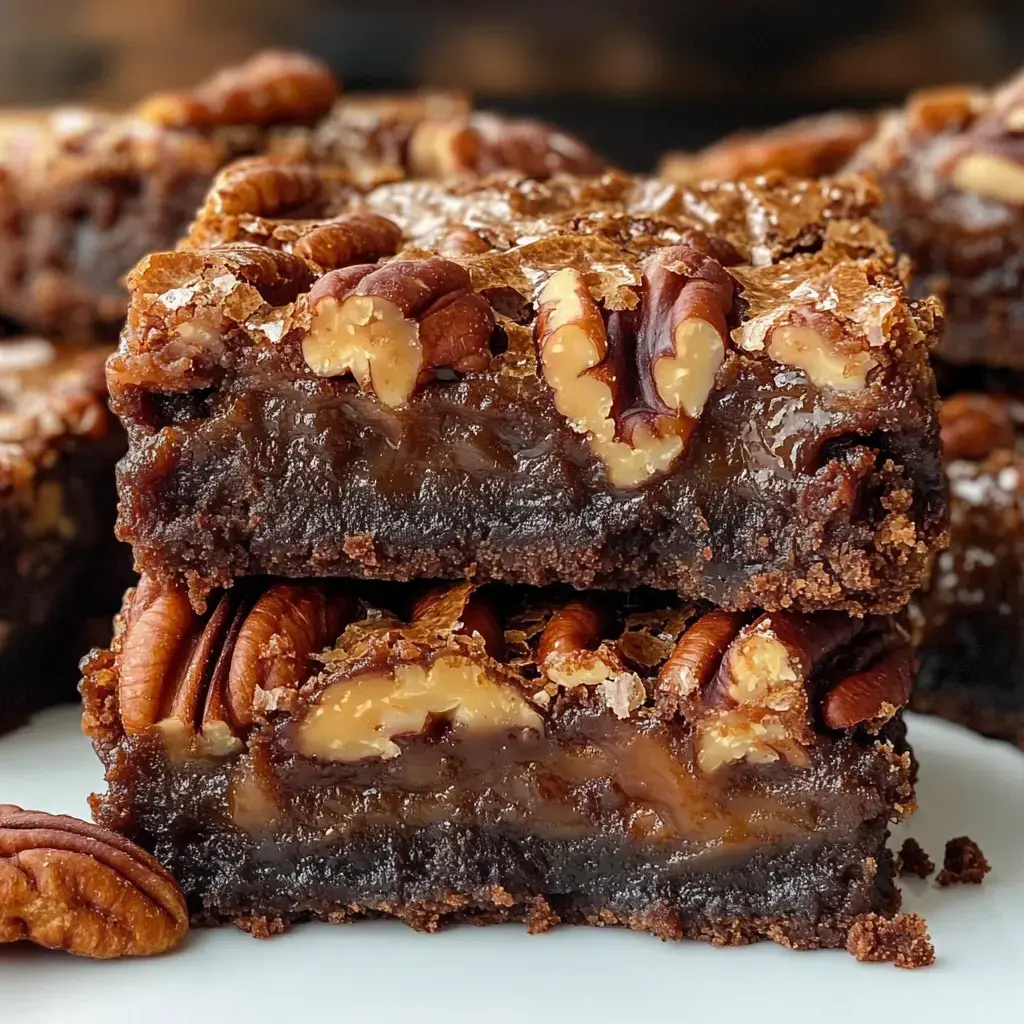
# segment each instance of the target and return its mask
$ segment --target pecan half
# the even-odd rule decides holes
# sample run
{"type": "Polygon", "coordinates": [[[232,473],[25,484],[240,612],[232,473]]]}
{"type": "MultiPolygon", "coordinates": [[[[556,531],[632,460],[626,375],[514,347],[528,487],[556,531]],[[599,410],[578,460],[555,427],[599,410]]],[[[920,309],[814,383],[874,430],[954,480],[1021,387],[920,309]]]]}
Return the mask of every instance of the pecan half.
{"type": "Polygon", "coordinates": [[[294,691],[310,676],[309,661],[312,656],[333,643],[355,613],[355,601],[342,586],[331,583],[277,583],[268,587],[249,610],[235,640],[227,676],[226,698],[234,721],[241,728],[251,727],[256,692],[294,691]]]}
{"type": "Polygon", "coordinates": [[[138,113],[144,120],[170,127],[210,128],[215,126],[248,124],[265,125],[289,121],[312,123],[330,109],[339,91],[338,83],[327,66],[305,54],[268,50],[254,56],[243,64],[221,70],[191,90],[155,94],[141,104],[138,113]]]}
{"type": "Polygon", "coordinates": [[[781,759],[796,765],[807,764],[807,748],[814,739],[810,686],[815,672],[822,662],[854,638],[864,627],[864,621],[841,613],[826,612],[808,615],[786,612],[766,613],[741,630],[725,652],[720,665],[702,697],[708,711],[696,725],[695,746],[699,768],[707,773],[741,760],[760,764],[781,759]]]}
{"type": "Polygon", "coordinates": [[[198,216],[200,221],[225,216],[275,217],[288,213],[296,214],[314,205],[323,194],[324,182],[322,175],[310,164],[281,162],[256,157],[237,161],[222,170],[215,180],[198,216]]]}
{"type": "Polygon", "coordinates": [[[164,715],[168,681],[177,675],[179,662],[191,647],[200,619],[193,610],[185,590],[177,587],[165,587],[144,575],[130,600],[126,626],[117,660],[118,674],[118,700],[123,727],[128,734],[143,734],[164,715]]]}
{"type": "Polygon", "coordinates": [[[844,678],[825,695],[821,706],[822,720],[827,727],[840,730],[855,728],[863,724],[876,731],[909,702],[916,666],[912,651],[908,648],[902,648],[890,654],[866,670],[844,678]]]}
{"type": "Polygon", "coordinates": [[[27,940],[45,947],[96,958],[154,955],[177,947],[188,928],[188,910],[176,881],[153,857],[114,832],[71,817],[28,811],[6,805],[0,808],[0,943],[27,940]]]}
{"type": "Polygon", "coordinates": [[[606,168],[606,162],[579,139],[541,121],[513,118],[483,111],[442,119],[427,118],[416,125],[409,140],[407,158],[410,174],[423,177],[440,177],[463,173],[483,175],[504,169],[517,170],[532,178],[546,178],[556,173],[597,174],[606,168]]]}
{"type": "Polygon", "coordinates": [[[604,610],[595,600],[571,601],[555,611],[541,634],[538,645],[537,664],[554,689],[546,692],[549,699],[559,688],[596,687],[607,705],[620,719],[626,719],[646,701],[646,690],[640,678],[628,669],[614,644],[601,641],[610,624],[604,610]]]}
{"type": "Polygon", "coordinates": [[[384,217],[368,212],[355,212],[316,226],[304,233],[292,246],[293,253],[315,264],[322,270],[341,268],[351,264],[371,262],[396,253],[402,242],[402,233],[399,227],[384,217]]]}
{"type": "Polygon", "coordinates": [[[461,372],[485,367],[490,361],[489,343],[496,321],[487,300],[473,291],[469,273],[459,265],[439,257],[421,260],[395,261],[380,266],[360,265],[328,273],[315,284],[309,295],[311,322],[302,347],[306,363],[318,376],[335,376],[351,373],[363,389],[372,391],[383,404],[396,409],[407,404],[427,370],[448,365],[461,372]]]}
{"type": "Polygon", "coordinates": [[[603,460],[610,482],[616,487],[633,488],[652,476],[669,472],[682,452],[711,391],[725,356],[727,335],[726,319],[731,313],[734,290],[731,278],[718,262],[688,245],[659,250],[643,261],[640,309],[609,312],[607,326],[580,273],[568,268],[554,273],[540,290],[536,337],[544,377],[554,392],[555,405],[576,432],[587,434],[592,449],[603,460]]]}
{"type": "Polygon", "coordinates": [[[128,604],[116,660],[121,721],[127,735],[158,734],[171,754],[189,753],[207,756],[228,756],[242,749],[241,735],[252,725],[254,709],[277,705],[309,678],[312,671],[311,656],[333,643],[354,612],[355,604],[339,585],[326,583],[274,584],[261,590],[240,584],[220,597],[207,617],[195,614],[184,591],[158,584],[144,577],[128,604]]]}
{"type": "Polygon", "coordinates": [[[830,313],[807,306],[794,309],[785,321],[771,331],[767,349],[769,355],[777,362],[803,370],[813,385],[847,393],[861,391],[866,387],[868,372],[878,364],[878,359],[870,351],[863,339],[849,336],[838,319],[830,313]]]}
{"type": "Polygon", "coordinates": [[[814,178],[836,172],[857,149],[872,136],[876,118],[869,115],[838,112],[798,119],[767,130],[733,134],[697,153],[675,152],[664,157],[659,167],[659,176],[681,184],[691,184],[706,180],[733,181],[775,170],[799,177],[814,178]]]}
{"type": "Polygon", "coordinates": [[[736,637],[746,617],[742,614],[716,609],[704,615],[685,631],[659,672],[657,683],[658,704],[664,715],[680,713],[690,720],[695,720],[701,708],[700,694],[717,671],[726,648],[736,637]]]}

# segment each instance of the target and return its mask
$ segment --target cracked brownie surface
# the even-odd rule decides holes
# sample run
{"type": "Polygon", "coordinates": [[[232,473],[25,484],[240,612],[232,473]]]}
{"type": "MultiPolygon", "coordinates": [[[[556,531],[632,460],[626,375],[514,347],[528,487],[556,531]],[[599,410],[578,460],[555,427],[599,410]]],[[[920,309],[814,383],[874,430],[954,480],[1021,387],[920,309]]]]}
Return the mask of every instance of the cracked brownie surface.
{"type": "Polygon", "coordinates": [[[362,194],[313,165],[253,160],[222,172],[190,232],[188,249],[149,256],[132,272],[129,322],[107,372],[113,406],[128,430],[131,451],[120,467],[121,535],[144,570],[166,580],[187,579],[194,598],[241,575],[477,578],[608,587],[659,586],[728,606],[895,610],[920,582],[929,555],[945,538],[945,506],[929,349],[939,330],[936,306],[907,299],[897,258],[871,216],[879,196],[864,178],[796,183],[781,178],[687,190],[615,174],[536,181],[508,174],[478,182],[396,182],[362,194]]]}

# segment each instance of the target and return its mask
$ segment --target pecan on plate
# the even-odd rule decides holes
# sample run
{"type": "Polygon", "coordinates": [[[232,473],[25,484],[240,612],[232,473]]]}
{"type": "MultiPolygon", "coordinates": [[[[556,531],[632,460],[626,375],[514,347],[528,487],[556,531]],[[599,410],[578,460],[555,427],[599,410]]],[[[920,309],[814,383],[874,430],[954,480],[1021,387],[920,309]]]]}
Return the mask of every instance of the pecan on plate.
{"type": "Polygon", "coordinates": [[[0,806],[0,943],[27,940],[47,948],[62,949],[77,955],[99,958],[154,955],[178,946],[187,930],[189,918],[185,900],[175,880],[153,857],[114,832],[68,816],[48,814],[7,805],[0,806]]]}

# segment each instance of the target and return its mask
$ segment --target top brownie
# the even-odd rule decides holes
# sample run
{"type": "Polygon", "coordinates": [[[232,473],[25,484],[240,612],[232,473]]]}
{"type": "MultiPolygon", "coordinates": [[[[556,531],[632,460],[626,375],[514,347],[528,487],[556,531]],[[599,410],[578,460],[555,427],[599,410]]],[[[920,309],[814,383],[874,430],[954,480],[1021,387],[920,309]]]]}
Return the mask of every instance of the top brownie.
{"type": "Polygon", "coordinates": [[[31,329],[76,340],[115,336],[123,322],[127,303],[123,277],[147,253],[173,247],[182,236],[218,170],[234,159],[258,153],[324,161],[362,185],[411,174],[481,173],[507,166],[538,176],[560,170],[594,173],[604,163],[580,141],[536,121],[510,119],[473,110],[466,96],[444,93],[338,98],[339,86],[327,67],[306,55],[269,51],[220,72],[189,90],[150,96],[131,110],[115,114],[95,110],[59,109],[48,113],[0,114],[0,313],[31,329]]]}
{"type": "Polygon", "coordinates": [[[615,174],[534,180],[508,174],[473,183],[397,181],[362,194],[324,165],[248,161],[222,172],[190,232],[188,249],[148,256],[132,271],[129,320],[107,372],[113,407],[127,428],[131,447],[119,470],[121,538],[132,543],[138,568],[157,578],[188,582],[194,602],[240,575],[466,578],[621,588],[651,585],[732,608],[837,608],[859,613],[899,608],[922,580],[929,555],[946,539],[946,509],[929,350],[938,330],[936,304],[909,301],[887,236],[871,219],[879,195],[865,178],[804,182],[775,178],[686,189],[615,174]]]}

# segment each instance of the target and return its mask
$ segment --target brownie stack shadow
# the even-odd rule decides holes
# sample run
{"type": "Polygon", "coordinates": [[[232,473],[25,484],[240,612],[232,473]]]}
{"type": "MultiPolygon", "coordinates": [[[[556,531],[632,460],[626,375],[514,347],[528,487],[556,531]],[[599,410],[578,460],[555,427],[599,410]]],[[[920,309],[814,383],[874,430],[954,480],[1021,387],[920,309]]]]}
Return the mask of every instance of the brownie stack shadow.
{"type": "Polygon", "coordinates": [[[396,146],[403,175],[384,172],[380,136],[323,129],[219,172],[179,249],[146,255],[129,275],[129,317],[107,371],[111,404],[129,438],[118,472],[120,538],[130,543],[142,578],[125,596],[112,644],[84,661],[85,726],[106,768],[107,791],[92,798],[95,818],[151,850],[182,884],[196,923],[233,922],[263,936],[298,920],[390,915],[427,931],[451,920],[608,924],[732,945],[767,938],[798,947],[844,946],[865,915],[894,916],[899,906],[887,829],[913,810],[914,763],[902,721],[915,667],[907,605],[948,534],[936,391],[928,356],[942,325],[935,302],[910,296],[879,215],[878,187],[856,174],[813,182],[777,176],[685,188],[617,173],[552,129],[457,111],[427,117],[422,101],[396,146]]]}

